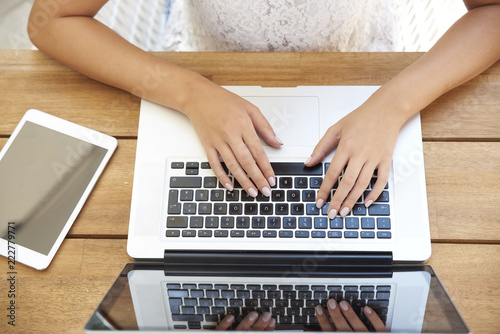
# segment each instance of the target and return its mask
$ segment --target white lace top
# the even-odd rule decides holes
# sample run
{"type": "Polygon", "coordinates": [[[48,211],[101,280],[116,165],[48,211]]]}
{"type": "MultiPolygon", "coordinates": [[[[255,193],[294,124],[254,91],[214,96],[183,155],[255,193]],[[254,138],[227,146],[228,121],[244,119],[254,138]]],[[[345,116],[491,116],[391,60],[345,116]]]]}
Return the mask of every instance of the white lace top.
{"type": "Polygon", "coordinates": [[[161,49],[175,51],[393,51],[399,49],[396,25],[397,0],[392,1],[384,0],[171,0],[161,49]]]}

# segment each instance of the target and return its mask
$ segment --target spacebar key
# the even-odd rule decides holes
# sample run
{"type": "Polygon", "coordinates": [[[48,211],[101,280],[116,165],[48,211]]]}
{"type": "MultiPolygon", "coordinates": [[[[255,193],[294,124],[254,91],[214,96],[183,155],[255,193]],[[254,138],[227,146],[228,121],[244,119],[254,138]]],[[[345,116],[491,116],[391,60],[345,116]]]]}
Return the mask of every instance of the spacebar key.
{"type": "Polygon", "coordinates": [[[280,162],[271,162],[271,165],[276,175],[323,175],[323,167],[321,163],[316,165],[312,167],[307,167],[302,163],[280,162]]]}
{"type": "Polygon", "coordinates": [[[180,314],[172,314],[172,320],[175,321],[203,321],[203,317],[202,315],[198,315],[180,314]]]}
{"type": "Polygon", "coordinates": [[[188,177],[176,176],[170,178],[170,187],[173,188],[200,188],[202,183],[202,178],[200,177],[188,177]]]}

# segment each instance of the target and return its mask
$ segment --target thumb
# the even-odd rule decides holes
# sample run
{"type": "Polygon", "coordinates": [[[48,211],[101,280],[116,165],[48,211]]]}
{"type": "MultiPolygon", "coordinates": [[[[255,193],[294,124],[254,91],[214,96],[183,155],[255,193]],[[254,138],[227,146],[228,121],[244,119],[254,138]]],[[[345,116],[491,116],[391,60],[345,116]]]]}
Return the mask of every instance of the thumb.
{"type": "Polygon", "coordinates": [[[256,131],[268,144],[274,147],[279,147],[283,145],[283,143],[276,135],[272,127],[268,121],[260,111],[257,107],[253,106],[254,108],[249,109],[249,114],[256,131]]]}
{"type": "Polygon", "coordinates": [[[335,149],[340,141],[341,136],[339,131],[335,125],[330,127],[315,147],[310,157],[306,160],[305,165],[308,166],[313,166],[320,162],[330,153],[335,149]]]}

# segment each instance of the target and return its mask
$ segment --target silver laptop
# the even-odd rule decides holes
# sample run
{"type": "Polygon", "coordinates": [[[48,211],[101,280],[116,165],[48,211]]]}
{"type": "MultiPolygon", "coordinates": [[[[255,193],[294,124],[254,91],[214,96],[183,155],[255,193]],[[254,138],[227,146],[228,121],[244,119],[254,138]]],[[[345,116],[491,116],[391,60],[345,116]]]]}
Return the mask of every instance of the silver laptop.
{"type": "Polygon", "coordinates": [[[234,314],[237,323],[251,311],[271,312],[277,323],[275,329],[284,332],[321,331],[315,313],[316,304],[326,305],[327,299],[347,300],[369,330],[370,324],[362,310],[366,304],[374,310],[391,333],[470,333],[468,328],[430,266],[387,265],[377,266],[321,266],[310,272],[306,270],[298,272],[276,270],[282,268],[262,266],[259,260],[244,265],[235,265],[226,259],[220,259],[220,266],[209,268],[203,265],[203,257],[190,257],[196,261],[184,263],[187,254],[176,254],[167,265],[156,263],[133,263],[127,264],[86,325],[84,330],[89,333],[116,331],[134,333],[138,331],[161,333],[172,331],[189,333],[204,330],[213,330],[226,314],[234,314]]]}
{"type": "Polygon", "coordinates": [[[279,252],[292,250],[296,251],[379,254],[384,257],[389,256],[393,262],[422,262],[430,258],[431,250],[420,121],[419,115],[412,117],[401,130],[394,153],[389,181],[383,193],[368,210],[363,206],[363,197],[347,217],[330,220],[326,214],[327,205],[321,210],[315,209],[315,195],[334,152],[315,168],[304,168],[303,163],[312,152],[314,147],[329,127],[363,103],[379,87],[373,86],[335,86],[280,88],[267,88],[252,86],[224,87],[243,97],[259,107],[285,145],[278,149],[263,144],[277,176],[277,187],[271,191],[278,198],[249,198],[244,190],[236,188],[232,193],[219,186],[209,165],[202,146],[188,118],[179,112],[145,101],[141,105],[136,160],[127,248],[130,256],[138,260],[163,259],[165,250],[258,251],[279,252]]]}

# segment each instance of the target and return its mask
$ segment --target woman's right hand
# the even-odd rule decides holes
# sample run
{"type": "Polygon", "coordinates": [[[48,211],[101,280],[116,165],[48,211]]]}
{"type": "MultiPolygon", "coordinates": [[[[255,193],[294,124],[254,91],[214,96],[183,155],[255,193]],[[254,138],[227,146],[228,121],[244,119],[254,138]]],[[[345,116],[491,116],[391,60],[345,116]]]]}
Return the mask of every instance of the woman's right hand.
{"type": "Polygon", "coordinates": [[[275,184],[275,174],[259,139],[259,135],[270,145],[277,148],[283,144],[276,136],[271,126],[258,108],[249,102],[210,81],[203,78],[191,87],[191,97],[182,111],[190,118],[197,134],[206,152],[211,167],[218,179],[225,188],[231,191],[235,186],[224,170],[220,161],[220,156],[228,169],[250,196],[256,197],[259,190],[266,196],[270,196],[272,188],[275,184]]]}

